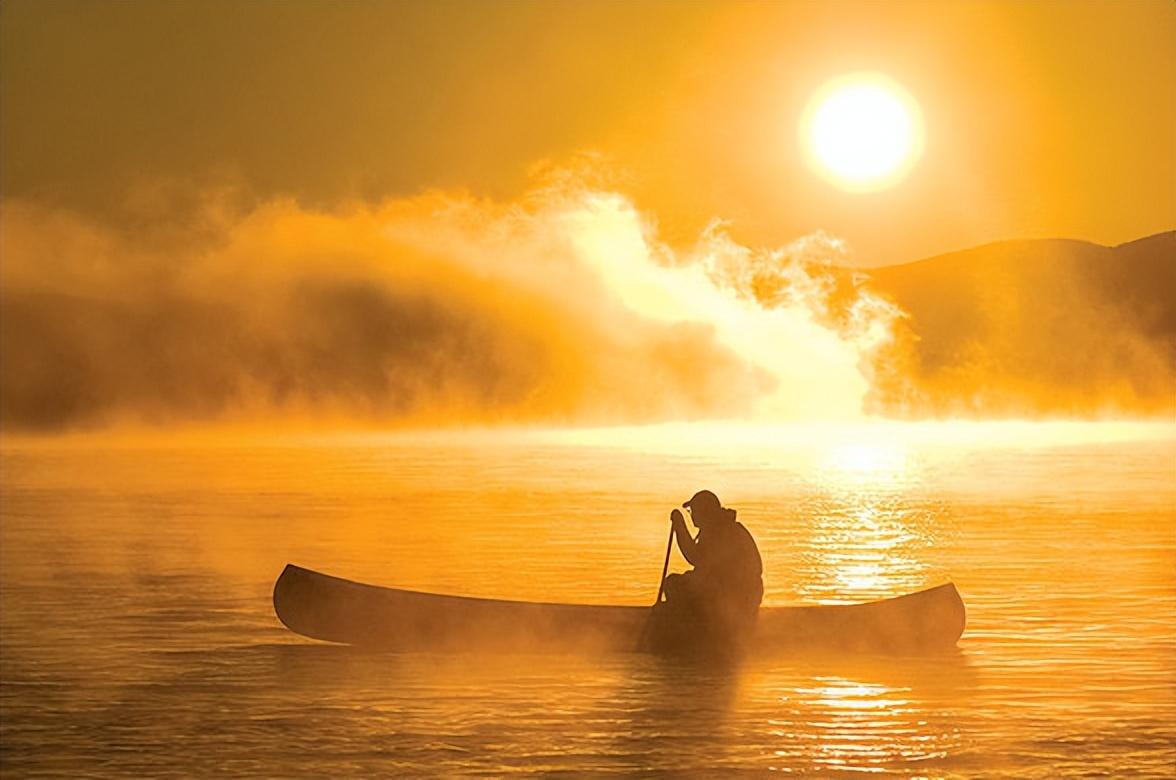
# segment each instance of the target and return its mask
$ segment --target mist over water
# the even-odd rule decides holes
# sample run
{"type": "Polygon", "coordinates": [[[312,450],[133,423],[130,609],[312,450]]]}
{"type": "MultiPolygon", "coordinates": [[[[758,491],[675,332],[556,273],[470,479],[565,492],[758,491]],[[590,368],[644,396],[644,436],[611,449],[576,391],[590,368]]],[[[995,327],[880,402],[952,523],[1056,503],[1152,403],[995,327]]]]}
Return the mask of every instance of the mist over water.
{"type": "Polygon", "coordinates": [[[550,175],[516,202],[494,202],[451,191],[322,211],[279,200],[238,210],[229,196],[210,192],[199,206],[131,231],[26,203],[5,203],[0,321],[0,422],[9,429],[54,429],[132,421],[153,423],[280,416],[426,424],[498,421],[609,423],[720,417],[858,417],[868,383],[861,366],[887,337],[897,310],[851,283],[832,305],[833,279],[823,271],[846,253],[839,241],[818,233],[776,250],[742,247],[717,223],[688,247],[673,248],[659,240],[655,222],[618,192],[591,187],[572,175],[550,175]]]}
{"type": "Polygon", "coordinates": [[[155,425],[209,421],[290,420],[420,427],[494,423],[597,425],[680,420],[856,420],[868,413],[899,417],[1152,417],[1172,414],[1176,337],[1169,302],[1157,295],[1172,279],[1176,234],[1157,235],[1119,251],[1080,242],[1018,243],[966,252],[945,263],[864,272],[846,243],[820,230],[778,247],[743,246],[718,219],[687,244],[671,245],[659,236],[655,214],[644,213],[589,160],[581,169],[540,169],[530,190],[512,201],[488,200],[462,192],[432,191],[408,198],[314,208],[289,200],[253,201],[231,190],[204,190],[173,209],[162,205],[136,223],[106,222],[29,202],[7,200],[0,244],[0,423],[7,430],[58,430],[133,422],[155,425]]]}

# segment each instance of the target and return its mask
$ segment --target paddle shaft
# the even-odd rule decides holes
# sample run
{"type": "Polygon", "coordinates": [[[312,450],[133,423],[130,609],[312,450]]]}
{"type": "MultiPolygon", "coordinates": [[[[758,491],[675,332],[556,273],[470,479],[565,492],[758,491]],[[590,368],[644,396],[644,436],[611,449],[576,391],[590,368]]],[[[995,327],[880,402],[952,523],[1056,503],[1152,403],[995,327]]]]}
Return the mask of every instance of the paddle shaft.
{"type": "Polygon", "coordinates": [[[674,536],[674,525],[671,523],[661,578],[659,584],[659,590],[655,602],[655,606],[660,603],[664,590],[665,581],[668,571],[668,566],[670,558],[674,536]]]}

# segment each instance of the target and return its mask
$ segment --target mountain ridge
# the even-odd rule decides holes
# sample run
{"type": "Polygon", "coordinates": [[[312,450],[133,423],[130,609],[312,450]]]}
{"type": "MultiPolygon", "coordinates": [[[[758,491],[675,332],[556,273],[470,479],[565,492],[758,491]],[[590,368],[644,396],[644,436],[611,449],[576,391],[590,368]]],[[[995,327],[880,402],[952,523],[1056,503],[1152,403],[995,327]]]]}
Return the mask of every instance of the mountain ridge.
{"type": "Polygon", "coordinates": [[[871,412],[906,417],[957,415],[974,416],[1152,414],[1176,410],[1176,231],[1165,231],[1111,247],[1074,239],[1033,239],[994,242],[909,263],[866,270],[866,287],[895,303],[904,313],[896,327],[894,343],[872,358],[873,388],[866,404],[871,412]]]}
{"type": "Polygon", "coordinates": [[[998,247],[1024,246],[1028,247],[1052,244],[1080,246],[1106,250],[1121,250],[1137,245],[1150,247],[1152,242],[1176,241],[1176,228],[1109,245],[1089,240],[1063,237],[1000,239],[902,262],[858,268],[851,268],[870,274],[875,272],[909,267],[924,263],[934,262],[970,253],[990,251],[998,247]]]}

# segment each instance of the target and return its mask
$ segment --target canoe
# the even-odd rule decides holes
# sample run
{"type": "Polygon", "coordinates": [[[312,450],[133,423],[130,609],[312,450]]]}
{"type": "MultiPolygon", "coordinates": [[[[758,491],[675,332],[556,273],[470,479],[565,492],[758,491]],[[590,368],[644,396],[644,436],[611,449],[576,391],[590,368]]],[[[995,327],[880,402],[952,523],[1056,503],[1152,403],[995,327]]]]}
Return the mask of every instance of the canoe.
{"type": "MultiPolygon", "coordinates": [[[[362,584],[288,564],[276,581],[273,593],[274,609],[280,621],[297,634],[320,640],[383,650],[616,651],[647,649],[651,608],[639,606],[603,606],[512,601],[436,594],[362,584]]],[[[955,585],[950,583],[894,598],[857,604],[760,608],[747,648],[758,653],[807,647],[858,652],[905,653],[935,652],[954,646],[965,628],[965,607],[955,585]]],[[[692,642],[693,628],[685,627],[679,640],[684,643],[692,642]]],[[[664,635],[657,646],[667,646],[664,635]]]]}

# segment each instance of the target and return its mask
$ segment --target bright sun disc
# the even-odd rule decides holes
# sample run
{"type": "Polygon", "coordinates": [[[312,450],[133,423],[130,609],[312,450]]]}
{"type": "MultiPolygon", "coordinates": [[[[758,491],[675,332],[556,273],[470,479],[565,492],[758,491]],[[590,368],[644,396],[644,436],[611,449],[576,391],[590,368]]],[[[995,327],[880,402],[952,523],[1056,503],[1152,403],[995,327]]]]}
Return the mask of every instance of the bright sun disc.
{"type": "Polygon", "coordinates": [[[878,74],[853,74],[830,81],[811,100],[802,120],[801,133],[809,162],[817,171],[841,188],[853,191],[871,191],[891,186],[904,176],[917,160],[922,150],[923,136],[921,113],[913,97],[895,81],[878,74]]]}

